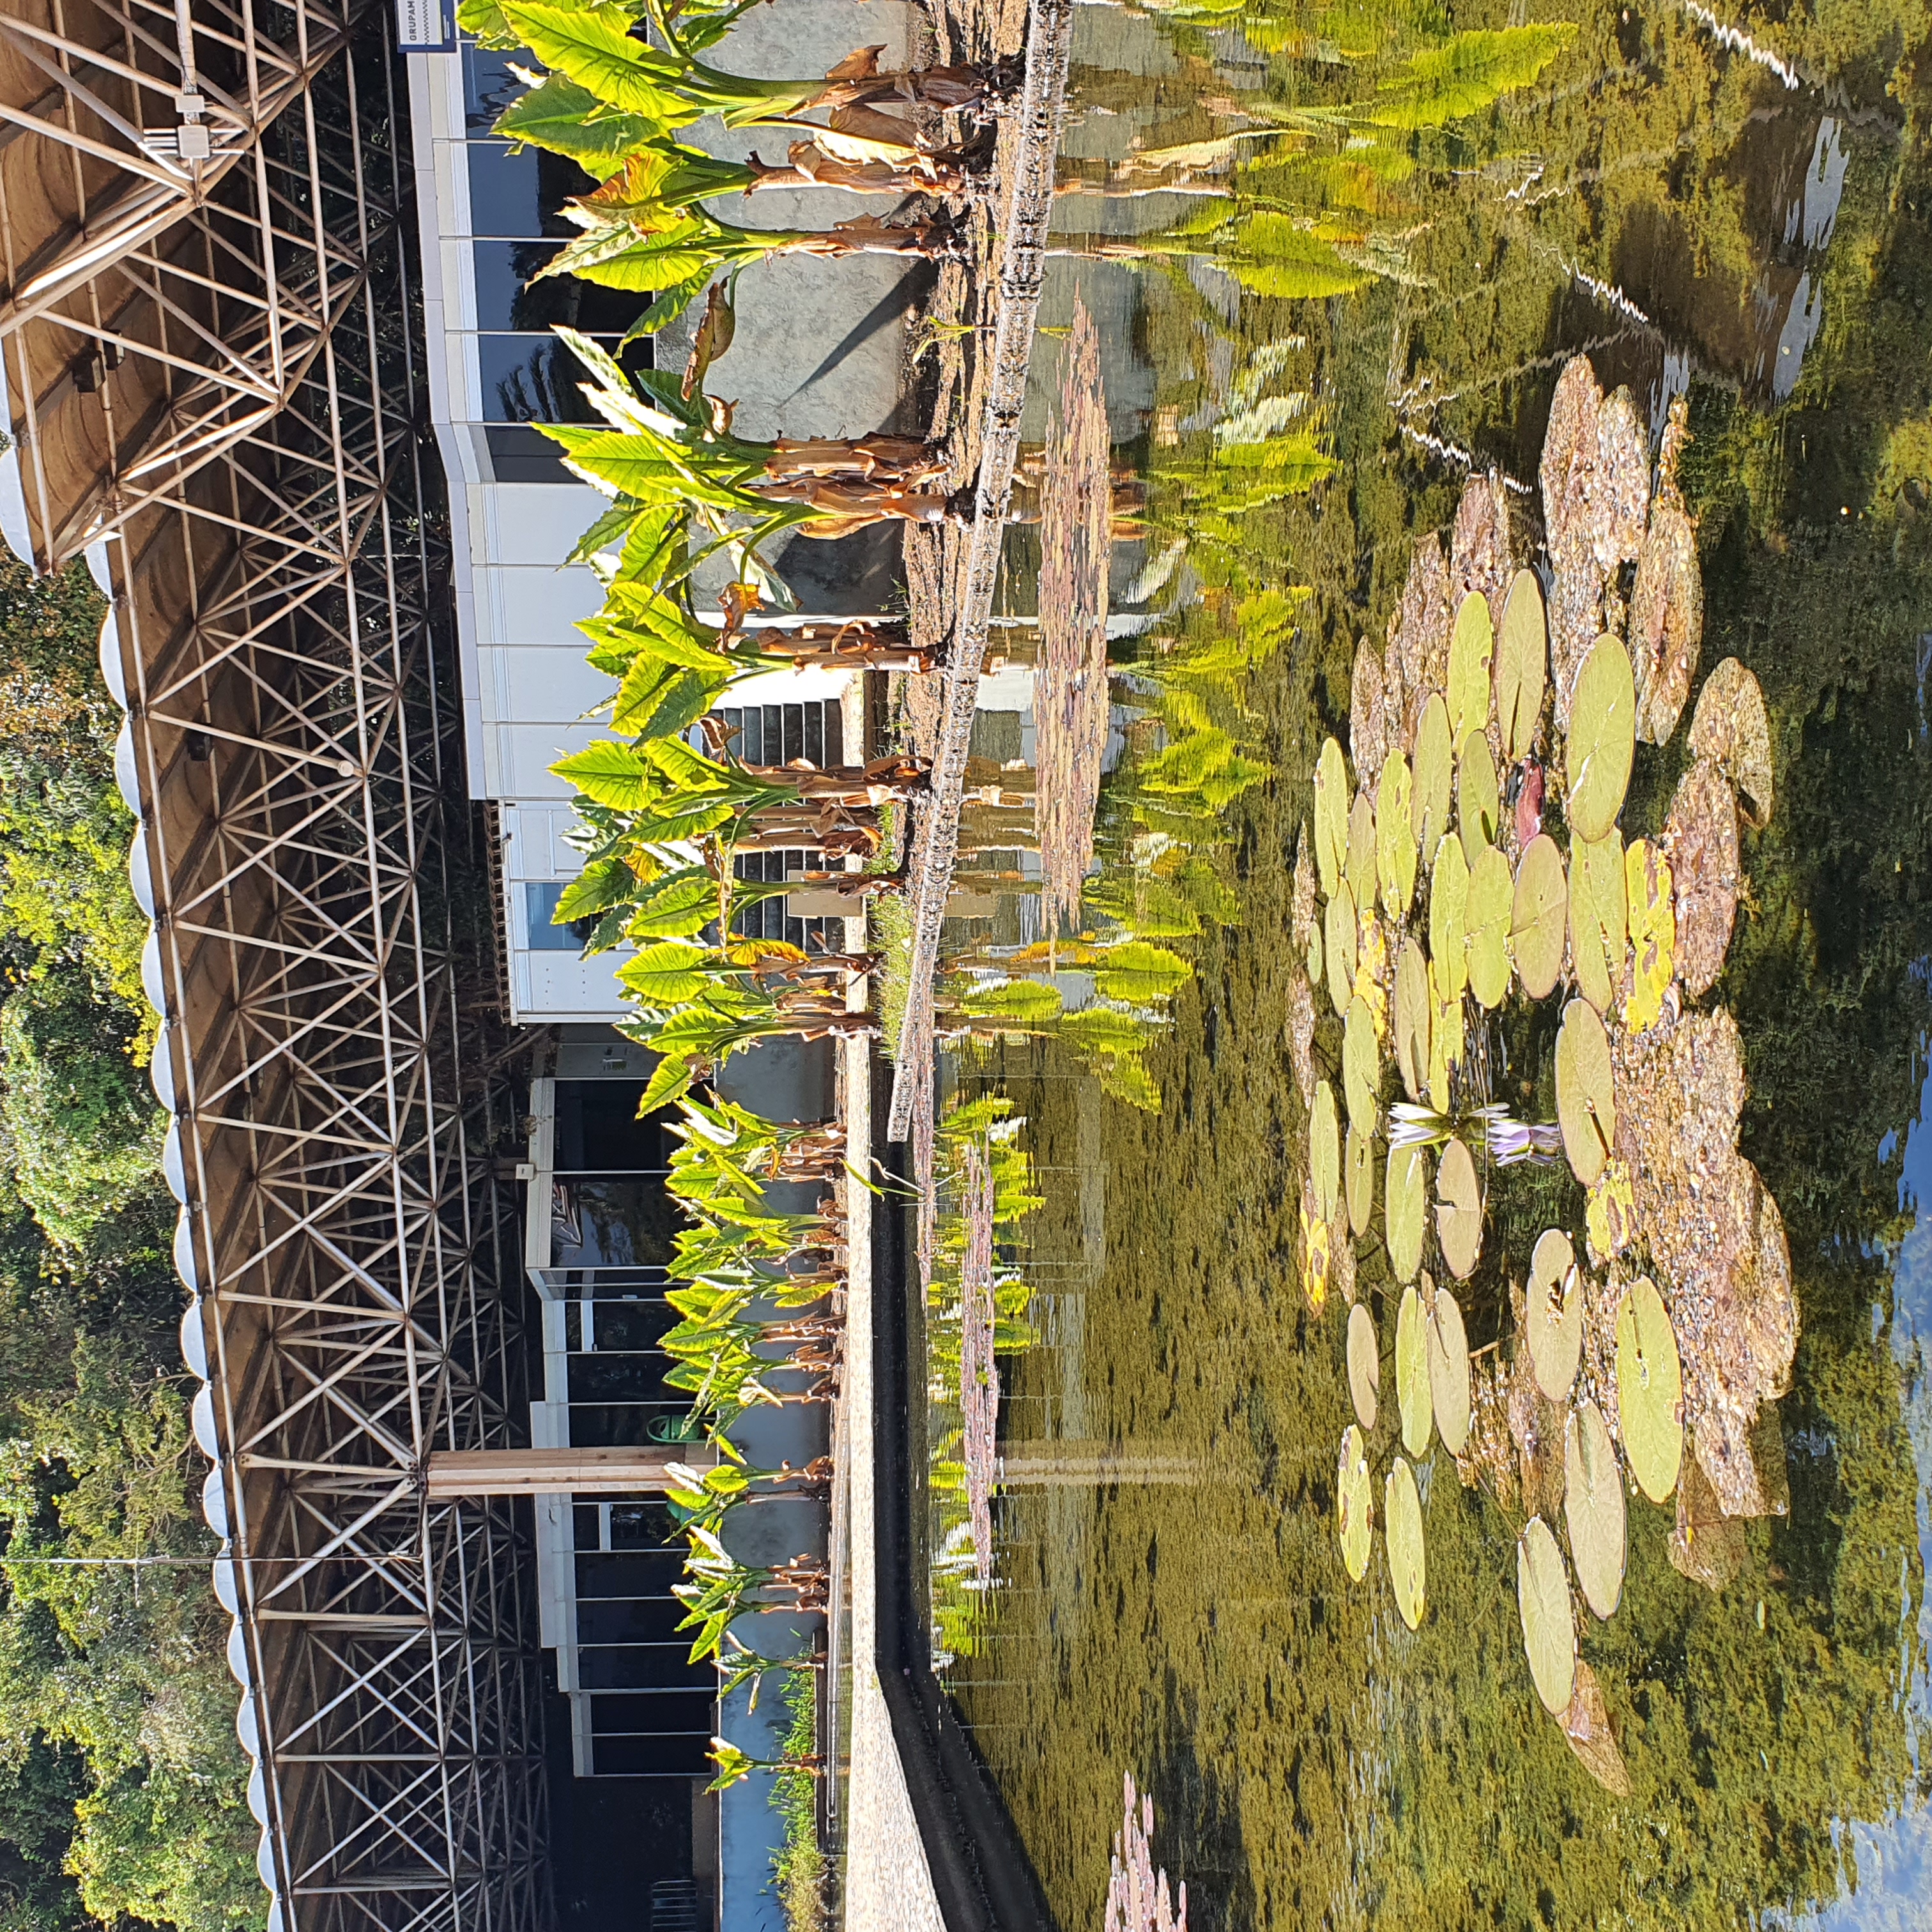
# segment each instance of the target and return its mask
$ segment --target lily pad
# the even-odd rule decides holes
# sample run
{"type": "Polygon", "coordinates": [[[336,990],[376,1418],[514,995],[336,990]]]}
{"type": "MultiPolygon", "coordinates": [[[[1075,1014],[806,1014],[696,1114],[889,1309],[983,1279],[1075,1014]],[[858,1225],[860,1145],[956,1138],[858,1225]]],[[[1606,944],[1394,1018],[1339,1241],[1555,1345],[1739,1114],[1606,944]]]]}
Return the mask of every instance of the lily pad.
{"type": "Polygon", "coordinates": [[[1320,1214],[1312,1178],[1304,1177],[1300,1213],[1302,1240],[1302,1280],[1305,1296],[1312,1310],[1318,1314],[1326,1302],[1330,1268],[1331,1244],[1330,1222],[1320,1214]]]}
{"type": "Polygon", "coordinates": [[[1628,1248],[1635,1233],[1634,1183],[1625,1163],[1614,1159],[1607,1161],[1598,1180],[1588,1191],[1586,1202],[1586,1232],[1592,1253],[1600,1267],[1628,1248]]]}
{"type": "Polygon", "coordinates": [[[1543,999],[1553,991],[1561,975],[1568,922],[1568,890],[1561,850],[1548,834],[1540,834],[1523,850],[1514,882],[1510,944],[1526,992],[1533,999],[1543,999]]]}
{"type": "Polygon", "coordinates": [[[1628,1772],[1610,1724],[1607,1705],[1596,1676],[1585,1660],[1576,1659],[1572,1698],[1560,1720],[1573,1753],[1588,1773],[1612,1796],[1628,1798],[1632,1789],[1628,1772]]]}
{"type": "Polygon", "coordinates": [[[1467,733],[1484,731],[1488,722],[1494,641],[1491,615],[1486,596],[1474,590],[1461,599],[1457,611],[1449,653],[1447,701],[1451,742],[1460,744],[1467,733]]]}
{"type": "Polygon", "coordinates": [[[1425,1222],[1428,1177],[1426,1150],[1418,1146],[1390,1148],[1387,1162],[1384,1203],[1387,1243],[1391,1268],[1398,1281],[1413,1281],[1420,1264],[1425,1222]]]}
{"type": "Polygon", "coordinates": [[[1546,616],[1540,583],[1534,572],[1524,568],[1513,579],[1505,601],[1495,663],[1495,706],[1504,756],[1513,762],[1522,760],[1532,749],[1544,694],[1548,650],[1546,616]]]}
{"type": "Polygon", "coordinates": [[[1365,1302],[1358,1301],[1350,1310],[1347,1326],[1346,1357],[1349,1390],[1354,1412],[1364,1430],[1373,1431],[1378,1410],[1379,1345],[1373,1319],[1365,1302]]]}
{"type": "Polygon", "coordinates": [[[1468,868],[1460,839],[1447,834],[1438,842],[1432,874],[1429,914],[1429,951],[1437,977],[1446,993],[1460,1000],[1468,979],[1466,924],[1468,902],[1468,868]]]}
{"type": "Polygon", "coordinates": [[[1313,925],[1310,937],[1306,954],[1307,973],[1311,984],[1317,986],[1325,982],[1325,952],[1322,922],[1318,920],[1313,925]]]}
{"type": "Polygon", "coordinates": [[[1332,1003],[1338,1015],[1345,1014],[1354,994],[1358,932],[1356,909],[1353,894],[1343,879],[1328,899],[1324,914],[1324,944],[1328,984],[1332,1003]]]}
{"type": "Polygon", "coordinates": [[[1438,1241],[1446,1265],[1458,1280],[1466,1280],[1473,1271],[1480,1252],[1483,1221],[1483,1197],[1474,1162],[1468,1147],[1460,1138],[1451,1138],[1442,1149],[1436,1175],[1436,1216],[1438,1241]]]}
{"type": "Polygon", "coordinates": [[[1372,908],[1364,908],[1358,913],[1357,962],[1353,995],[1364,1000],[1370,1009],[1375,1037],[1378,1043],[1386,1036],[1388,1019],[1388,942],[1381,922],[1372,908]]]}
{"type": "Polygon", "coordinates": [[[1332,898],[1342,880],[1347,850],[1348,817],[1351,796],[1345,760],[1339,742],[1331,736],[1324,741],[1318,756],[1314,777],[1313,822],[1316,864],[1323,897],[1332,898]]]}
{"type": "Polygon", "coordinates": [[[1645,742],[1662,744],[1670,738],[1685,703],[1700,650],[1704,616],[1703,592],[1694,525],[1680,502],[1660,496],[1639,553],[1628,628],[1637,700],[1636,735],[1645,742]]]}
{"type": "Polygon", "coordinates": [[[1769,820],[1774,804],[1774,784],[1769,723],[1762,691],[1754,675],[1733,658],[1723,660],[1713,670],[1700,692],[1688,736],[1689,747],[1694,757],[1711,758],[1730,779],[1748,802],[1745,817],[1754,829],[1762,830],[1769,820]]]}
{"type": "Polygon", "coordinates": [[[1425,1540],[1419,1496],[1412,1470],[1400,1455],[1394,1459],[1386,1479],[1384,1491],[1384,1537],[1392,1583],[1398,1610],[1408,1628],[1418,1629],[1426,1608],[1426,1567],[1425,1540]]]}
{"type": "Polygon", "coordinates": [[[1345,862],[1345,876],[1358,908],[1372,908],[1376,900],[1378,885],[1377,835],[1374,805],[1366,792],[1358,794],[1352,808],[1345,862]]]}
{"type": "Polygon", "coordinates": [[[1664,836],[1672,871],[1676,972],[1686,993],[1695,998],[1709,990],[1721,974],[1734,926],[1742,869],[1736,801],[1731,782],[1712,759],[1699,758],[1682,776],[1671,800],[1664,836]]]}
{"type": "Polygon", "coordinates": [[[1659,1504],[1668,1499],[1676,1486],[1682,1457],[1683,1433],[1680,1413],[1682,1390],[1681,1360],[1668,1314],[1654,1284],[1646,1276],[1632,1285],[1619,1307],[1616,1324],[1616,1364],[1620,1432],[1631,1472],[1646,1496],[1659,1504]]]}
{"type": "Polygon", "coordinates": [[[1324,1079],[1318,1083],[1310,1118],[1310,1172],[1314,1181],[1318,1210],[1323,1221],[1332,1222],[1340,1195],[1341,1173],[1340,1133],[1334,1092],[1330,1082],[1324,1079]]]}
{"type": "Polygon", "coordinates": [[[1465,734],[1459,756],[1456,784],[1459,827],[1466,857],[1474,857],[1483,848],[1496,842],[1500,821],[1500,794],[1495,766],[1486,738],[1476,730],[1465,734]]]}
{"type": "Polygon", "coordinates": [[[1468,988],[1484,1007],[1492,1009],[1499,1005],[1508,991],[1510,973],[1509,947],[1515,887],[1508,859],[1500,849],[1492,846],[1480,854],[1468,874],[1466,916],[1468,946],[1467,973],[1468,988]]]}
{"type": "Polygon", "coordinates": [[[1561,1718],[1570,1706],[1574,1686],[1576,1656],[1574,1620],[1568,1584],[1559,1548],[1549,1527],[1540,1516],[1532,1516],[1526,1525],[1517,1546],[1517,1584],[1520,1621],[1526,1654],[1539,1697],[1550,1714],[1561,1718]]]}
{"type": "Polygon", "coordinates": [[[1398,1310],[1394,1354],[1395,1382],[1402,1444],[1410,1456],[1420,1457],[1428,1448],[1432,1419],[1432,1402],[1426,1358],[1426,1320],[1418,1288],[1412,1282],[1403,1291],[1398,1310]]]}
{"type": "Polygon", "coordinates": [[[1538,1386],[1550,1401],[1561,1403],[1567,1399],[1580,1364],[1583,1332],[1584,1304],[1581,1283],[1570,1240],[1562,1231],[1552,1228],[1541,1234],[1533,1250],[1526,1297],[1526,1340],[1538,1386]]]}
{"type": "Polygon", "coordinates": [[[1626,886],[1623,847],[1614,827],[1604,838],[1594,842],[1576,841],[1570,849],[1569,914],[1571,964],[1580,992],[1600,1014],[1610,1012],[1624,986],[1627,938],[1626,886]]]}
{"type": "Polygon", "coordinates": [[[1352,1580],[1359,1582],[1365,1578],[1370,1553],[1372,1525],[1372,1488],[1366,1440],[1359,1426],[1352,1424],[1343,1434],[1338,1468],[1336,1487],[1339,1537],[1345,1568],[1352,1580]]]}
{"type": "Polygon", "coordinates": [[[1374,1202],[1374,1172],[1373,1144],[1371,1138],[1351,1124],[1347,1131],[1343,1158],[1344,1186],[1349,1224],[1352,1233],[1358,1236],[1366,1234],[1371,1225],[1374,1202]]]}
{"type": "Polygon", "coordinates": [[[1432,962],[1430,969],[1434,1006],[1431,1034],[1429,1086],[1430,1104],[1439,1112],[1448,1113],[1452,1103],[1451,1070],[1461,1065],[1466,1049],[1463,1000],[1460,994],[1452,995],[1445,988],[1436,962],[1432,962]]]}
{"type": "Polygon", "coordinates": [[[1382,766],[1378,791],[1376,814],[1378,840],[1377,867],[1383,907],[1392,922],[1399,922],[1406,916],[1414,894],[1418,867],[1418,845],[1413,817],[1413,779],[1407,760],[1399,750],[1390,754],[1382,766]]]}
{"type": "Polygon", "coordinates": [[[1629,658],[1622,643],[1608,635],[1600,637],[1586,657],[1578,673],[1565,750],[1568,816],[1576,837],[1592,842],[1605,837],[1615,824],[1627,790],[1634,758],[1635,694],[1629,658]]]}
{"type": "Polygon", "coordinates": [[[1375,1132],[1379,1077],[1379,1053],[1369,1004],[1358,995],[1351,1001],[1344,1027],[1342,1066],[1344,1097],[1350,1123],[1365,1135],[1375,1132]]]}
{"type": "Polygon", "coordinates": [[[1446,703],[1439,692],[1432,694],[1424,707],[1416,739],[1413,774],[1412,815],[1421,852],[1432,852],[1449,824],[1454,774],[1454,744],[1446,703]]]}
{"type": "Polygon", "coordinates": [[[1432,1408],[1436,1427],[1451,1455],[1462,1456],[1469,1435],[1472,1410],[1472,1374],[1465,1326],[1458,1302],[1445,1285],[1423,1296],[1427,1316],[1427,1356],[1432,1408]]]}
{"type": "Polygon", "coordinates": [[[1427,962],[1420,946],[1412,938],[1404,942],[1396,965],[1394,992],[1394,1051],[1397,1068],[1410,1100],[1420,1101],[1426,1084],[1430,1060],[1430,1036],[1432,1005],[1427,962]]]}
{"type": "Polygon", "coordinates": [[[1556,1048],[1556,1080],[1558,1115],[1567,1156],[1577,1180],[1586,1188],[1595,1184],[1616,1144],[1616,1111],[1610,1047],[1601,1019],[1586,1000],[1571,1000],[1565,1008],[1556,1048]]]}
{"type": "Polygon", "coordinates": [[[1594,1402],[1586,1401],[1569,1414],[1564,1426],[1565,1512],[1573,1562],[1586,1600],[1598,1618],[1606,1620],[1615,1612],[1620,1597],[1625,1566],[1626,1513],[1622,1473],[1606,1424],[1594,1402]]]}
{"type": "Polygon", "coordinates": [[[1641,1033],[1656,1023],[1675,973],[1676,927],[1672,869],[1655,842],[1640,838],[1632,842],[1625,851],[1626,902],[1631,950],[1630,986],[1624,1006],[1625,1024],[1632,1033],[1641,1033]]]}

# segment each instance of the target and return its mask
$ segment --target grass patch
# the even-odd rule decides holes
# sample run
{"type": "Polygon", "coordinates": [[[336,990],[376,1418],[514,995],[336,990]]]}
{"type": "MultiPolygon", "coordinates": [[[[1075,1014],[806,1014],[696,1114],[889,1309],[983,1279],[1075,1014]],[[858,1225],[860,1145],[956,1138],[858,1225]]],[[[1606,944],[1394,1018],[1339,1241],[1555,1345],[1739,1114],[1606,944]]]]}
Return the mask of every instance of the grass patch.
{"type": "MultiPolygon", "coordinates": [[[[785,1822],[785,1844],[773,1862],[777,1888],[789,1932],[824,1932],[829,1922],[826,1898],[827,1864],[818,1838],[817,1779],[808,1771],[778,1772],[773,1780],[771,1802],[785,1822]]],[[[817,1729],[818,1675],[814,1670],[788,1672],[783,1699],[793,1718],[781,1750],[784,1759],[809,1760],[818,1751],[817,1729]]]]}
{"type": "Polygon", "coordinates": [[[876,895],[868,904],[869,949],[884,956],[884,962],[877,982],[880,1018],[887,1052],[896,1060],[900,1053],[909,1000],[913,928],[910,908],[907,898],[895,892],[876,895]]]}

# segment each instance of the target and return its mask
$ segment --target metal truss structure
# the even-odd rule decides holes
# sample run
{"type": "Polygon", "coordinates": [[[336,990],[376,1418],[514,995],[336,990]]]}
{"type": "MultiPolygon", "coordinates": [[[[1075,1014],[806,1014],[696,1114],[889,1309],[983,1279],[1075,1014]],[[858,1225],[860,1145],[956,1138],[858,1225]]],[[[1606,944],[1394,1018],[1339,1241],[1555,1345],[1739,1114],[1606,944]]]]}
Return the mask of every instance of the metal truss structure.
{"type": "Polygon", "coordinates": [[[496,1036],[488,878],[462,794],[448,569],[419,388],[421,320],[409,251],[407,131],[386,11],[340,0],[8,0],[0,32],[0,347],[11,415],[10,535],[49,568],[85,552],[114,594],[103,662],[129,713],[118,752],[123,788],[141,814],[134,879],[154,921],[146,976],[163,1018],[155,1084],[173,1113],[167,1167],[183,1208],[176,1258],[195,1298],[183,1339],[207,1384],[195,1408],[231,1636],[274,1932],[542,1932],[550,1921],[532,1564],[506,1498],[433,1498],[424,1480],[433,1453],[509,1448],[525,1408],[523,1288],[512,1193],[495,1176],[492,1147],[519,1131],[496,1036]]]}

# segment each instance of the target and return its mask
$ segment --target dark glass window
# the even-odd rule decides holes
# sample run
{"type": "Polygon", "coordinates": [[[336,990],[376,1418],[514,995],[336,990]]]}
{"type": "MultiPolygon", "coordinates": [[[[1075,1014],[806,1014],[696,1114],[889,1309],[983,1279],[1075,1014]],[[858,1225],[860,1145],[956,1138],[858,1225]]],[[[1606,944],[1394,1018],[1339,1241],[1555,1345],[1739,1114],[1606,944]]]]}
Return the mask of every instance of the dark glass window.
{"type": "Polygon", "coordinates": [[[715,1699],[701,1691],[671,1691],[650,1695],[601,1695],[591,1700],[591,1728],[596,1735],[704,1733],[707,1738],[714,1728],[715,1699]]]}
{"type": "Polygon", "coordinates": [[[525,285],[554,257],[562,244],[548,242],[485,240],[472,243],[478,327],[486,331],[538,331],[560,321],[575,324],[575,314],[560,312],[576,284],[568,277],[525,285]]]}
{"type": "Polygon", "coordinates": [[[574,1177],[556,1180],[552,1200],[552,1259],[557,1267],[634,1266],[668,1262],[676,1222],[661,1180],[654,1177],[640,1179],[574,1177]]]}
{"type": "Polygon", "coordinates": [[[672,1585],[682,1580],[683,1552],[675,1548],[613,1554],[579,1554],[576,1558],[577,1594],[580,1600],[668,1595],[672,1585]]]}
{"type": "Polygon", "coordinates": [[[686,1638],[655,1644],[629,1644],[610,1647],[582,1647],[578,1652],[578,1682],[583,1688],[591,1690],[656,1688],[682,1688],[690,1684],[693,1672],[687,1658],[690,1644],[686,1638]]]}
{"type": "MultiPolygon", "coordinates": [[[[658,1115],[641,1120],[637,1117],[646,1083],[640,1080],[559,1080],[555,1088],[556,1166],[560,1172],[641,1170],[661,1172],[668,1167],[671,1145],[658,1115]]],[[[602,1309],[594,1318],[599,1331],[596,1346],[602,1346],[602,1309]]]]}
{"type": "Polygon", "coordinates": [[[599,421],[581,391],[588,374],[570,348],[554,334],[482,334],[478,338],[484,421],[496,423],[584,423],[599,421]]]}
{"type": "Polygon", "coordinates": [[[659,1404],[675,1403],[685,1399],[678,1390],[667,1386],[664,1378],[674,1366],[671,1358],[658,1351],[646,1354],[573,1354],[568,1358],[568,1399],[572,1404],[643,1402],[659,1404]]]}
{"type": "Polygon", "coordinates": [[[513,154],[506,142],[486,140],[469,142],[467,153],[471,206],[470,233],[480,236],[531,239],[568,236],[578,232],[560,213],[566,200],[590,192],[596,184],[587,174],[565,157],[526,148],[513,154]]]}
{"type": "Polygon", "coordinates": [[[682,1602],[668,1592],[661,1597],[644,1599],[596,1599],[579,1604],[576,1627],[580,1644],[619,1645],[674,1643],[677,1641],[676,1626],[687,1612],[682,1602]]]}
{"type": "Polygon", "coordinates": [[[668,1737],[599,1737],[595,1740],[593,1756],[596,1776],[667,1777],[683,1780],[708,1774],[714,1768],[708,1759],[709,1730],[668,1737]]]}
{"type": "Polygon", "coordinates": [[[541,71],[541,64],[529,50],[494,50],[466,41],[462,49],[466,128],[473,134],[488,133],[499,116],[524,92],[524,84],[509,71],[513,64],[529,70],[541,71]]]}
{"type": "Polygon", "coordinates": [[[496,481],[512,483],[568,483],[577,481],[566,468],[556,446],[536,429],[520,424],[490,424],[485,432],[492,472],[496,481]]]}
{"type": "Polygon", "coordinates": [[[592,1304],[591,1334],[588,1339],[589,1349],[600,1353],[655,1349],[662,1336],[679,1318],[662,1298],[653,1300],[626,1301],[599,1300],[592,1304]]]}

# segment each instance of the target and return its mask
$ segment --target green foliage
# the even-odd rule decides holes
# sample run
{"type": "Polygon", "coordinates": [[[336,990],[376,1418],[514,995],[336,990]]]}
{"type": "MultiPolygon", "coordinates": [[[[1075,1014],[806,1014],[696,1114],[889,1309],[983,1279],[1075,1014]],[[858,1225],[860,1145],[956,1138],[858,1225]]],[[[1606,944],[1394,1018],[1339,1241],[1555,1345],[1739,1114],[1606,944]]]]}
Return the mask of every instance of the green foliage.
{"type": "Polygon", "coordinates": [[[261,1898],[220,1612],[200,1564],[136,1570],[119,1559],[164,1556],[206,1558],[212,1545],[194,1505],[200,1470],[173,1332],[180,1300],[167,1250],[174,1212],[158,1167],[161,1118],[140,1070],[154,1024],[141,993],[138,958],[146,925],[128,888],[128,851],[135,828],[113,782],[111,746],[118,716],[97,682],[96,641],[104,607],[82,570],[36,583],[14,565],[0,567],[0,1120],[9,1184],[0,1201],[0,1527],[8,1560],[0,1559],[0,1916],[22,1932],[73,1932],[86,1919],[223,1932],[260,1922],[261,1898]],[[31,1562],[34,1557],[116,1558],[104,1567],[31,1562]]]}
{"type": "MultiPolygon", "coordinates": [[[[802,1772],[782,1769],[774,1780],[771,1801],[785,1823],[785,1839],[774,1861],[774,1874],[788,1932],[821,1932],[828,1922],[827,1864],[818,1834],[816,1780],[802,1772]]],[[[782,1746],[782,1758],[790,1760],[809,1758],[818,1751],[817,1681],[810,1672],[794,1672],[785,1688],[784,1700],[793,1716],[782,1746]]]]}
{"type": "Polygon", "coordinates": [[[84,982],[49,979],[29,980],[0,1006],[0,1127],[18,1193],[52,1240],[70,1251],[84,1248],[105,1220],[154,1189],[164,1118],[128,1056],[122,1008],[91,1000],[84,982]]]}

